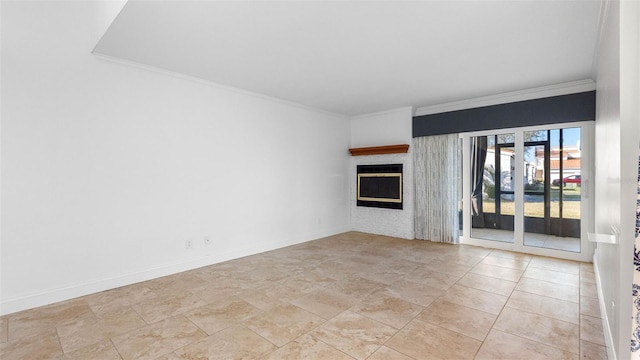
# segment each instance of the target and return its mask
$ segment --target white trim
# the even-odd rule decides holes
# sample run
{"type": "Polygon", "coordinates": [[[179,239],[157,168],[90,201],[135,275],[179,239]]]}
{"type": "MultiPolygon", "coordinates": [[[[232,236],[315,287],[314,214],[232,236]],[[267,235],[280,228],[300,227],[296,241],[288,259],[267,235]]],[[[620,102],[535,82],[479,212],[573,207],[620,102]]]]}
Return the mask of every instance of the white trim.
{"type": "Polygon", "coordinates": [[[616,354],[614,350],[613,342],[613,338],[611,329],[609,325],[610,324],[607,313],[606,308],[604,297],[602,290],[600,273],[598,265],[597,259],[594,255],[593,260],[593,264],[596,281],[596,287],[597,289],[599,306],[602,323],[606,349],[609,360],[617,360],[616,354]]]}
{"type": "MultiPolygon", "coordinates": [[[[514,192],[514,200],[515,204],[514,213],[514,241],[517,246],[515,248],[524,248],[525,227],[524,226],[524,184],[523,180],[524,176],[524,130],[514,132],[514,149],[515,153],[514,164],[514,169],[512,181],[513,183],[511,187],[514,192]]],[[[498,174],[496,174],[496,186],[500,184],[498,179],[498,174]]],[[[496,154],[501,157],[500,153],[496,154]]]]}
{"type": "Polygon", "coordinates": [[[406,107],[397,108],[371,113],[356,115],[350,117],[350,119],[361,119],[370,117],[379,116],[409,111],[413,114],[413,107],[409,106],[404,106],[406,107]]]}
{"type": "Polygon", "coordinates": [[[596,86],[595,82],[590,79],[583,80],[541,87],[498,94],[447,103],[415,108],[414,116],[419,116],[474,108],[502,104],[549,97],[591,91],[595,90],[596,86]]]}
{"type": "Polygon", "coordinates": [[[214,264],[281,248],[349,231],[349,228],[340,228],[304,237],[309,240],[299,241],[292,239],[266,245],[262,244],[254,244],[246,248],[221,254],[201,256],[184,261],[166,264],[144,270],[72,285],[63,288],[51,289],[27,295],[4,300],[0,305],[1,315],[5,315],[74,298],[141,282],[190,270],[214,264]]]}
{"type": "Polygon", "coordinates": [[[94,52],[93,55],[98,59],[136,68],[161,74],[205,85],[219,89],[257,98],[314,112],[326,115],[339,117],[348,120],[352,118],[347,115],[337,113],[283,99],[247,90],[218,83],[200,78],[179,73],[173,71],[152,66],[136,62],[106,55],[94,52]]]}

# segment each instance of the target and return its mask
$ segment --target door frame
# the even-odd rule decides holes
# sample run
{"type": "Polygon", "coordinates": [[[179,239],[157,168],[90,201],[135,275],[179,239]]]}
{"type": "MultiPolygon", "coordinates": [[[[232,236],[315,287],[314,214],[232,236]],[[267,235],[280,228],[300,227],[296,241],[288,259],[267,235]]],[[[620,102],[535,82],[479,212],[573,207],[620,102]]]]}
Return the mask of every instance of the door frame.
{"type": "Polygon", "coordinates": [[[512,128],[495,129],[463,133],[459,134],[462,148],[462,199],[463,221],[461,234],[459,239],[461,244],[466,244],[543,256],[547,256],[578,261],[592,262],[594,248],[593,243],[589,242],[587,233],[594,231],[593,210],[594,202],[592,178],[594,163],[594,121],[585,121],[512,128]],[[581,127],[581,213],[580,234],[581,252],[574,252],[530,246],[524,246],[524,186],[523,181],[514,181],[514,200],[515,204],[514,227],[514,243],[510,243],[476,238],[471,237],[471,182],[470,175],[471,163],[470,138],[476,136],[484,136],[505,133],[515,133],[515,179],[524,179],[524,131],[550,130],[581,127]]]}

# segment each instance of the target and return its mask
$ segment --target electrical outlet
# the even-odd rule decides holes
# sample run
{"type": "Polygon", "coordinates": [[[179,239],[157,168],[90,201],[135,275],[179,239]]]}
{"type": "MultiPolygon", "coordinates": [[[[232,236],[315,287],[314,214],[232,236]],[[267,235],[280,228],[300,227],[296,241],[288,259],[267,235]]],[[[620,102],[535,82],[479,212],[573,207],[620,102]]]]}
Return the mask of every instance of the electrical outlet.
{"type": "Polygon", "coordinates": [[[193,246],[193,242],[191,238],[190,238],[185,241],[185,248],[187,249],[191,249],[193,246]]]}
{"type": "Polygon", "coordinates": [[[210,236],[204,236],[204,240],[203,241],[205,245],[211,245],[211,240],[210,236]]]}

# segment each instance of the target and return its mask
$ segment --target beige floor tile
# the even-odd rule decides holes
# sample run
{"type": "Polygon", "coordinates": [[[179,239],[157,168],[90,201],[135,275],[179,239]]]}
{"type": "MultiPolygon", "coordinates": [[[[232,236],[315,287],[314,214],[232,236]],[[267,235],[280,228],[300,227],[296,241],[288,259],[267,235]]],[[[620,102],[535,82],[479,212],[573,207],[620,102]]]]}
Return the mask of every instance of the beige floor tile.
{"type": "Polygon", "coordinates": [[[307,287],[311,284],[306,283],[300,284],[301,286],[296,286],[299,284],[293,282],[289,285],[283,284],[283,280],[276,283],[261,285],[258,289],[264,292],[265,295],[269,297],[279,299],[280,301],[289,302],[302,296],[316,289],[321,288],[321,286],[307,287]]]}
{"type": "Polygon", "coordinates": [[[472,359],[482,343],[474,339],[420,320],[414,320],[401,330],[385,343],[386,346],[416,359],[472,359]]]}
{"type": "Polygon", "coordinates": [[[494,329],[490,332],[475,358],[477,360],[508,360],[517,359],[540,360],[556,359],[577,360],[579,355],[549,346],[530,340],[494,329]]]}
{"type": "Polygon", "coordinates": [[[392,349],[385,346],[381,346],[375,353],[370,356],[367,360],[414,360],[410,357],[392,349]]]}
{"type": "Polygon", "coordinates": [[[457,246],[450,244],[446,245],[452,248],[458,253],[462,255],[474,256],[480,258],[480,260],[490,254],[494,250],[490,249],[484,248],[471,245],[461,244],[457,246]]]}
{"type": "MultiPolygon", "coordinates": [[[[388,286],[380,291],[383,296],[387,296],[399,298],[412,303],[425,307],[429,305],[438,297],[445,293],[443,289],[424,284],[403,280],[388,286]]],[[[374,293],[370,296],[373,296],[377,293],[374,293]]]]}
{"type": "Polygon", "coordinates": [[[582,262],[580,263],[579,263],[581,272],[582,271],[587,271],[594,272],[594,267],[593,263],[586,262],[582,262]]]}
{"type": "Polygon", "coordinates": [[[167,354],[166,354],[155,359],[153,360],[181,360],[179,356],[174,352],[172,352],[167,354]]]}
{"type": "Polygon", "coordinates": [[[304,270],[306,271],[297,272],[293,275],[280,281],[280,284],[304,293],[310,292],[319,288],[326,287],[336,282],[336,280],[331,278],[322,276],[318,273],[314,271],[310,270],[304,270]]]}
{"type": "Polygon", "coordinates": [[[488,333],[497,317],[496,315],[438,299],[418,315],[417,319],[448,329],[478,340],[483,341],[488,333]]]}
{"type": "Polygon", "coordinates": [[[185,272],[159,278],[144,282],[144,285],[159,296],[174,295],[181,294],[187,291],[207,284],[207,282],[196,275],[195,271],[185,272]]]}
{"type": "Polygon", "coordinates": [[[350,311],[346,311],[328,321],[311,333],[312,336],[357,359],[364,359],[373,353],[397,331],[394,328],[350,311]]]}
{"type": "Polygon", "coordinates": [[[256,265],[252,270],[244,273],[239,276],[235,276],[239,279],[245,282],[246,285],[254,286],[258,286],[262,283],[267,281],[271,281],[275,282],[287,278],[289,275],[289,271],[283,268],[277,268],[277,264],[274,264],[274,260],[270,259],[265,262],[266,263],[256,265]]]}
{"type": "Polygon", "coordinates": [[[503,267],[518,270],[525,270],[529,263],[529,260],[521,260],[490,254],[484,258],[481,262],[483,264],[503,267]]]}
{"type": "Polygon", "coordinates": [[[84,298],[96,315],[117,311],[131,306],[143,301],[157,297],[157,294],[152,291],[141,283],[114,289],[86,296],[84,298]]]}
{"type": "Polygon", "coordinates": [[[218,359],[224,360],[231,359],[260,359],[277,349],[273,344],[253,332],[242,325],[236,325],[176,350],[175,353],[179,359],[207,359],[211,360],[218,359]]]}
{"type": "Polygon", "coordinates": [[[580,296],[585,297],[598,298],[598,294],[597,289],[595,283],[591,284],[582,282],[580,285],[580,296]]]}
{"type": "Polygon", "coordinates": [[[581,339],[580,344],[580,358],[584,360],[605,360],[608,358],[606,346],[595,344],[581,339]]]}
{"type": "Polygon", "coordinates": [[[511,259],[521,261],[530,261],[534,256],[526,254],[515,252],[505,250],[493,249],[495,250],[491,250],[490,255],[493,256],[497,256],[511,259]]]}
{"type": "Polygon", "coordinates": [[[25,335],[8,341],[4,343],[0,343],[0,359],[5,360],[43,359],[57,359],[61,357],[63,353],[54,328],[49,328],[48,330],[39,332],[32,335],[25,335]]]}
{"type": "Polygon", "coordinates": [[[0,343],[4,343],[8,341],[8,326],[9,322],[8,317],[0,317],[0,343]]]}
{"type": "Polygon", "coordinates": [[[150,358],[152,359],[161,356],[206,337],[206,333],[200,329],[185,317],[181,315],[178,315],[119,336],[112,338],[113,343],[124,360],[135,359],[150,358]]]}
{"type": "Polygon", "coordinates": [[[445,301],[490,313],[495,315],[499,314],[508,298],[504,296],[484,291],[466,287],[459,285],[454,285],[440,298],[445,301]]]}
{"type": "Polygon", "coordinates": [[[40,333],[46,333],[58,326],[77,321],[84,318],[94,318],[95,316],[87,302],[83,300],[71,300],[12,314],[7,316],[9,322],[8,327],[8,340],[10,341],[27,337],[40,333]]]}
{"type": "Polygon", "coordinates": [[[416,304],[397,298],[388,296],[381,292],[376,292],[349,310],[398,329],[403,327],[425,308],[416,304]]]}
{"type": "MultiPolygon", "coordinates": [[[[251,271],[251,267],[248,265],[239,263],[242,259],[238,259],[212,265],[192,270],[192,274],[208,283],[222,279],[235,279],[236,283],[238,280],[238,275],[251,271]]],[[[204,284],[196,285],[197,286],[201,286],[204,284]]]]}
{"type": "Polygon", "coordinates": [[[341,263],[333,260],[329,260],[320,264],[316,267],[316,271],[327,277],[337,280],[341,280],[345,278],[353,276],[353,274],[358,272],[360,270],[356,267],[341,263]]]}
{"type": "Polygon", "coordinates": [[[188,292],[175,295],[167,295],[141,302],[133,306],[133,309],[140,314],[147,323],[151,324],[205,305],[207,303],[198,297],[188,292]]]}
{"type": "Polygon", "coordinates": [[[580,355],[586,359],[601,359],[606,357],[593,266],[589,264],[470,246],[414,241],[355,232],[333,236],[54,304],[0,317],[0,359],[139,359],[170,360],[200,358],[339,359],[462,359],[476,357],[480,359],[575,359],[580,355]]]}
{"type": "Polygon", "coordinates": [[[465,275],[474,265],[472,265],[467,262],[462,263],[458,263],[454,258],[450,259],[440,259],[432,261],[422,266],[425,268],[425,269],[446,274],[452,276],[459,278],[465,275]]]}
{"type": "Polygon", "coordinates": [[[499,316],[494,326],[495,329],[561,349],[575,354],[579,354],[579,346],[580,326],[575,324],[555,319],[544,316],[506,307],[499,316]]]}
{"type": "Polygon", "coordinates": [[[363,256],[361,252],[358,254],[354,254],[345,256],[335,259],[335,261],[345,264],[349,266],[354,266],[358,268],[373,268],[380,264],[381,261],[384,260],[374,256],[363,256]]]}
{"type": "Polygon", "coordinates": [[[365,297],[375,291],[384,287],[385,285],[381,283],[360,277],[348,277],[326,287],[327,289],[351,298],[360,299],[365,297]]]}
{"type": "Polygon", "coordinates": [[[600,345],[605,345],[604,339],[602,319],[584,315],[580,315],[580,339],[585,340],[592,343],[600,345]]]}
{"type": "Polygon", "coordinates": [[[381,266],[371,270],[372,271],[365,271],[360,273],[361,277],[387,285],[389,285],[401,280],[401,279],[423,264],[404,259],[399,259],[395,261],[387,259],[381,266]]]}
{"type": "Polygon", "coordinates": [[[192,288],[189,291],[200,298],[206,303],[214,302],[223,299],[236,295],[245,290],[254,288],[247,285],[245,281],[236,279],[229,276],[218,276],[212,275],[212,278],[203,285],[192,288]]]}
{"type": "Polygon", "coordinates": [[[504,296],[510,296],[517,283],[512,281],[504,280],[493,277],[471,273],[468,273],[457,282],[458,285],[486,291],[498,294],[504,296]]]}
{"type": "Polygon", "coordinates": [[[470,273],[487,276],[510,281],[517,282],[523,274],[524,270],[518,270],[504,267],[500,266],[491,265],[480,263],[471,269],[470,273]]]}
{"type": "Polygon", "coordinates": [[[118,360],[122,359],[110,340],[105,341],[100,343],[94,344],[84,348],[74,351],[70,353],[66,353],[63,358],[65,360],[118,360]]]}
{"type": "Polygon", "coordinates": [[[532,259],[530,263],[530,267],[539,268],[552,271],[562,272],[562,273],[579,275],[581,263],[573,261],[554,258],[542,257],[537,256],[532,259]]]}
{"type": "Polygon", "coordinates": [[[184,315],[201,329],[210,335],[229,327],[236,325],[245,320],[262,312],[258,309],[240,298],[233,297],[206,305],[187,312],[184,315]]]}
{"type": "Polygon", "coordinates": [[[515,290],[505,306],[517,309],[546,316],[576,324],[579,324],[579,304],[572,302],[552,298],[535,294],[523,292],[515,290]]]}
{"type": "MultiPolygon", "coordinates": [[[[451,255],[450,258],[454,261],[461,264],[467,265],[471,268],[475,266],[481,262],[486,256],[486,255],[479,256],[463,254],[457,254],[455,255],[451,255]]],[[[445,260],[447,260],[446,257],[445,260]]]]}
{"type": "Polygon", "coordinates": [[[446,290],[458,281],[462,275],[458,276],[454,276],[450,275],[440,272],[429,269],[424,266],[420,266],[410,273],[404,277],[404,280],[410,281],[415,283],[427,285],[431,287],[446,290]]]}
{"type": "Polygon", "coordinates": [[[247,289],[240,292],[235,296],[245,301],[255,307],[262,310],[266,310],[275,306],[284,304],[286,303],[285,299],[269,294],[269,291],[264,289],[257,289],[253,288],[251,289],[247,289]]]}
{"type": "Polygon", "coordinates": [[[582,296],[580,299],[580,314],[587,315],[592,317],[601,318],[601,315],[599,301],[597,298],[586,297],[582,296]]]}
{"type": "Polygon", "coordinates": [[[250,329],[279,347],[280,347],[306,333],[312,330],[325,321],[324,319],[319,316],[304,310],[296,306],[288,304],[274,307],[265,312],[246,319],[243,323],[250,329]]]}
{"type": "Polygon", "coordinates": [[[528,278],[523,278],[516,287],[516,290],[522,291],[535,294],[578,303],[580,296],[580,287],[562,285],[546,281],[528,278]]]}
{"type": "Polygon", "coordinates": [[[329,319],[353,306],[357,302],[354,299],[328,289],[322,288],[313,291],[295,300],[291,301],[291,303],[303,309],[319,316],[325,319],[329,319]]]}
{"type": "Polygon", "coordinates": [[[320,341],[309,335],[304,335],[282,347],[268,356],[265,360],[279,360],[318,359],[353,360],[354,358],[320,341]]]}
{"type": "Polygon", "coordinates": [[[563,272],[548,270],[534,267],[530,267],[522,274],[523,278],[528,278],[546,281],[559,284],[573,286],[578,287],[580,284],[579,275],[575,274],[561,273],[563,272]]]}
{"type": "Polygon", "coordinates": [[[580,277],[580,282],[581,286],[584,284],[592,285],[596,285],[596,280],[594,272],[590,271],[585,271],[581,270],[580,277]]]}
{"type": "Polygon", "coordinates": [[[62,325],[57,327],[57,333],[62,347],[65,353],[72,352],[89,346],[107,341],[112,337],[143,327],[147,325],[143,319],[131,308],[123,308],[107,313],[103,313],[101,317],[81,319],[75,322],[62,325]]]}
{"type": "Polygon", "coordinates": [[[426,264],[433,261],[438,259],[441,256],[433,251],[432,253],[428,247],[423,248],[410,246],[402,253],[402,258],[418,263],[422,264],[426,264]]]}
{"type": "Polygon", "coordinates": [[[282,281],[285,285],[289,281],[299,281],[304,282],[309,284],[304,286],[304,290],[307,291],[315,290],[316,288],[329,286],[337,281],[336,279],[327,276],[320,271],[315,267],[310,269],[302,268],[296,271],[292,272],[292,276],[284,279],[282,281]]]}

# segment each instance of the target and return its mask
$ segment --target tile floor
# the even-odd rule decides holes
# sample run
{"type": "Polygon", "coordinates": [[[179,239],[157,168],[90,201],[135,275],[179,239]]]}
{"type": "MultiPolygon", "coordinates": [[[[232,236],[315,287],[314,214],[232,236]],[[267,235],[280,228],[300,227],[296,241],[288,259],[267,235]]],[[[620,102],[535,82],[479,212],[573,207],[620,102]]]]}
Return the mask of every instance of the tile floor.
{"type": "Polygon", "coordinates": [[[9,315],[0,318],[0,359],[372,359],[605,359],[606,355],[592,265],[469,246],[457,246],[399,239],[352,232],[273,251],[9,315]]]}

